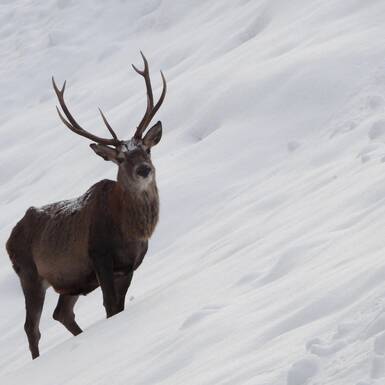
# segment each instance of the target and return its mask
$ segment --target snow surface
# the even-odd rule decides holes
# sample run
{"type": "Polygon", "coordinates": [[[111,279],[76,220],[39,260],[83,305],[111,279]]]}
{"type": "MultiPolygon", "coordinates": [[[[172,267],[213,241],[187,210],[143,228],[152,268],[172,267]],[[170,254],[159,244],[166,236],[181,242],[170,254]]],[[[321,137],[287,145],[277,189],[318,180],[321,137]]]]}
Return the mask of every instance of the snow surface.
{"type": "Polygon", "coordinates": [[[82,195],[95,181],[115,175],[115,166],[97,158],[88,147],[87,140],[77,137],[61,124],[55,110],[56,102],[50,81],[53,74],[58,83],[67,79],[67,100],[81,124],[101,135],[108,135],[96,110],[99,105],[122,137],[129,139],[145,108],[144,82],[130,67],[131,62],[141,66],[140,48],[148,57],[157,94],[161,84],[159,69],[163,70],[168,81],[168,93],[158,117],[163,121],[164,137],[153,153],[161,197],[161,220],[142,266],[136,273],[127,298],[126,311],[106,321],[100,291],[81,298],[75,310],[84,333],[74,338],[51,317],[58,296],[49,289],[41,324],[41,358],[31,361],[23,328],[25,308],[20,287],[4,249],[1,253],[0,284],[0,385],[74,385],[117,384],[154,385],[385,385],[385,2],[381,0],[248,0],[201,1],[197,0],[108,0],[2,0],[0,6],[0,112],[2,116],[0,150],[0,241],[3,246],[12,228],[27,208],[82,195]]]}

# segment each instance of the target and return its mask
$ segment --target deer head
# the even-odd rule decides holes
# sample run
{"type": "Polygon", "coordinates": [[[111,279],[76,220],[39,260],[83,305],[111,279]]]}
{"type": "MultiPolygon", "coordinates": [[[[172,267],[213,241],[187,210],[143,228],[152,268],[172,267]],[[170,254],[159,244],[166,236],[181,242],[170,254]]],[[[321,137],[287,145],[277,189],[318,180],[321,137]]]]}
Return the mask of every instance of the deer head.
{"type": "Polygon", "coordinates": [[[142,52],[141,53],[144,63],[144,69],[140,70],[132,64],[135,71],[144,78],[147,92],[147,107],[142,119],[136,129],[134,136],[128,140],[119,140],[117,136],[100,108],[98,108],[104,123],[112,136],[110,139],[99,137],[85,130],[78,124],[69,111],[64,100],[64,94],[66,83],[65,81],[61,90],[56,85],[54,78],[52,78],[53,87],[58,98],[62,112],[56,107],[59,116],[63,123],[72,131],[95,142],[90,145],[94,152],[105,160],[113,162],[118,165],[118,174],[117,181],[124,190],[143,189],[154,180],[155,169],[151,161],[151,148],[160,142],[162,134],[162,125],[160,121],[153,125],[143,137],[145,131],[164,100],[167,88],[165,77],[161,71],[162,82],[163,86],[161,95],[155,106],[154,103],[148,63],[142,52]],[[63,116],[62,111],[66,117],[63,116]]]}

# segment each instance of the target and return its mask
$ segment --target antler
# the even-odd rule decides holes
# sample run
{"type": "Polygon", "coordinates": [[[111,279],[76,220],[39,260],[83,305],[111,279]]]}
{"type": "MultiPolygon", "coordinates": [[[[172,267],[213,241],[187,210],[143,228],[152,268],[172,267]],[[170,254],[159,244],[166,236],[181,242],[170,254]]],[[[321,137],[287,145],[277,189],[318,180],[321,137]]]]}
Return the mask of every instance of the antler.
{"type": "MultiPolygon", "coordinates": [[[[66,83],[65,81],[61,89],[59,89],[56,84],[54,79],[52,76],[52,81],[54,89],[59,101],[62,111],[67,118],[66,120],[57,106],[56,108],[61,120],[69,129],[77,134],[87,138],[100,144],[118,146],[122,144],[122,141],[120,141],[100,108],[99,109],[102,119],[114,139],[108,139],[99,137],[85,130],[78,124],[69,111],[64,100],[64,94],[66,83]]],[[[149,67],[146,57],[140,52],[144,62],[144,70],[139,70],[136,66],[132,65],[135,71],[139,74],[144,77],[147,93],[147,105],[145,113],[136,130],[134,137],[136,139],[141,139],[143,133],[162,104],[166,95],[167,87],[166,81],[163,72],[160,71],[162,79],[162,92],[158,101],[154,106],[153,94],[149,72],[149,67]]]]}
{"type": "Polygon", "coordinates": [[[162,71],[160,71],[162,79],[163,86],[161,95],[158,101],[154,107],[153,95],[150,77],[149,72],[149,68],[148,63],[146,58],[142,52],[140,52],[144,62],[144,70],[139,70],[136,66],[132,65],[132,66],[137,73],[144,77],[146,86],[147,94],[147,107],[144,115],[138,126],[134,136],[137,139],[141,139],[143,133],[150,123],[152,119],[162,104],[166,94],[167,86],[165,78],[162,71]]]}
{"type": "Polygon", "coordinates": [[[121,142],[117,137],[117,136],[108,122],[100,108],[99,107],[99,111],[106,126],[114,139],[108,139],[99,137],[85,130],[78,124],[69,111],[64,100],[64,94],[66,83],[65,81],[61,90],[58,88],[53,77],[52,76],[52,81],[54,89],[59,101],[61,108],[68,120],[68,121],[64,118],[58,107],[56,107],[59,116],[62,121],[69,129],[77,134],[87,138],[100,144],[116,146],[120,146],[121,142]]]}

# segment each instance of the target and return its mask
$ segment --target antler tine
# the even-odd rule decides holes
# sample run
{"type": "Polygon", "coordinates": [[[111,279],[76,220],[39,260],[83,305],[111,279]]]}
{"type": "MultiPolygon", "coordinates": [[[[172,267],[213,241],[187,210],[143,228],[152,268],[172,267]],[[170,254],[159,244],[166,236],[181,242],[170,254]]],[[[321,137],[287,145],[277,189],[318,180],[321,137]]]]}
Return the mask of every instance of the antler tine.
{"type": "Polygon", "coordinates": [[[113,137],[116,141],[119,141],[116,134],[107,120],[104,114],[100,108],[99,107],[99,111],[106,126],[109,131],[113,137]]]}
{"type": "Polygon", "coordinates": [[[54,77],[52,77],[52,83],[60,105],[68,121],[64,118],[60,111],[58,107],[56,107],[59,116],[62,121],[69,129],[77,134],[87,138],[100,144],[116,146],[120,144],[120,142],[117,138],[116,134],[108,123],[100,109],[102,116],[103,120],[113,137],[113,139],[108,139],[99,137],[85,130],[78,124],[69,111],[64,100],[64,94],[66,83],[65,81],[61,90],[58,88],[55,82],[54,77]]]}
{"type": "Polygon", "coordinates": [[[148,125],[156,113],[159,109],[163,102],[166,94],[167,88],[167,84],[164,75],[162,71],[160,71],[162,80],[162,92],[160,97],[154,108],[153,108],[151,113],[148,119],[148,125]]]}
{"type": "Polygon", "coordinates": [[[146,86],[147,96],[147,105],[145,113],[142,119],[139,124],[135,133],[135,138],[140,139],[145,129],[148,125],[148,119],[154,107],[153,96],[151,81],[149,73],[149,67],[148,62],[142,51],[140,51],[144,64],[144,70],[139,70],[136,66],[132,64],[133,69],[140,75],[144,77],[146,86]]]}

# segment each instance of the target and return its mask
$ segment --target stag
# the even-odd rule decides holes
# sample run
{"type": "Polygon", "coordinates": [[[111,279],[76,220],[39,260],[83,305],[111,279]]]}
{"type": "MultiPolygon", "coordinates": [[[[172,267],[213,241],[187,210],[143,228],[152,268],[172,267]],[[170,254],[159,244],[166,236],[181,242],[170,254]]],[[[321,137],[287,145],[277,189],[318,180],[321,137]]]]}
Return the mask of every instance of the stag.
{"type": "Polygon", "coordinates": [[[135,271],[140,265],[147,251],[149,239],[153,233],[158,221],[159,209],[159,200],[155,177],[155,169],[152,163],[150,154],[151,148],[160,141],[162,134],[162,126],[160,120],[143,135],[164,100],[167,86],[163,73],[161,72],[163,86],[160,98],[154,106],[154,102],[148,63],[145,57],[141,52],[145,68],[141,71],[133,65],[134,70],[144,78],[147,94],[147,108],[131,140],[119,140],[102,111],[99,109],[102,118],[112,138],[99,137],[82,128],[70,112],[64,99],[65,83],[60,90],[52,77],[52,83],[61,108],[56,107],[61,120],[71,131],[94,142],[90,146],[94,152],[105,160],[114,162],[118,166],[117,181],[102,180],[90,187],[86,193],[78,198],[49,204],[39,208],[31,207],[13,229],[6,246],[15,271],[19,277],[25,299],[26,317],[24,326],[33,360],[39,356],[39,346],[40,334],[39,325],[46,289],[51,286],[60,295],[52,317],[61,323],[75,336],[82,332],[76,321],[73,309],[80,295],[86,295],[100,286],[107,318],[124,310],[125,297],[135,271]]]}

